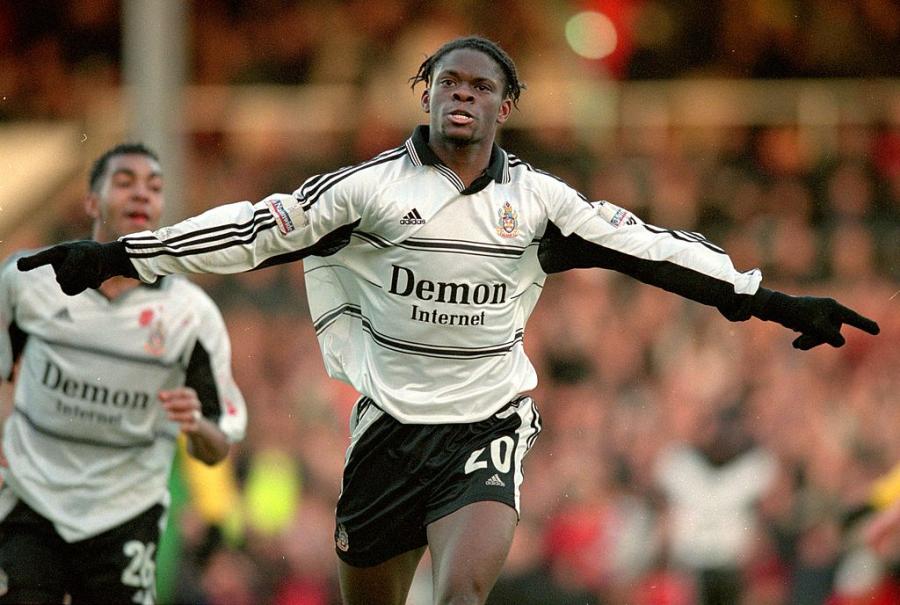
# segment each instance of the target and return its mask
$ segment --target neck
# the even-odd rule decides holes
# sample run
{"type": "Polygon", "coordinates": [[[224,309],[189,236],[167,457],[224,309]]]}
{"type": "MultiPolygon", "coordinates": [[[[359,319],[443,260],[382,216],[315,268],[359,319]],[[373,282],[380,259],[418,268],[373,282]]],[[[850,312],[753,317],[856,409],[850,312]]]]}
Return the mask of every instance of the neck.
{"type": "MultiPolygon", "coordinates": [[[[98,289],[107,299],[113,300],[140,285],[140,281],[135,279],[122,276],[115,276],[104,281],[98,289]]],[[[93,232],[93,239],[98,242],[103,243],[111,242],[116,240],[117,236],[106,232],[95,224],[93,232]]]]}
{"type": "Polygon", "coordinates": [[[449,167],[463,182],[467,187],[486,170],[490,162],[493,143],[484,141],[470,144],[459,144],[431,135],[429,139],[429,146],[441,161],[449,167]]]}
{"type": "Polygon", "coordinates": [[[140,285],[140,281],[136,279],[120,276],[115,276],[103,282],[98,289],[108,300],[113,300],[119,297],[140,285]]]}

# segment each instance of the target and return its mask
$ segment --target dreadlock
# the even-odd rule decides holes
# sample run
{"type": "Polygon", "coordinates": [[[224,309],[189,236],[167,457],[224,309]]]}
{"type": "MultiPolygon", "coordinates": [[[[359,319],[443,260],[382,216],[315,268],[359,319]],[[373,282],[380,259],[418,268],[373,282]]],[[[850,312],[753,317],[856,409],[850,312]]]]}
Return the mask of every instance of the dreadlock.
{"type": "Polygon", "coordinates": [[[503,71],[506,82],[504,93],[505,97],[511,99],[516,107],[520,94],[526,87],[525,83],[519,80],[516,66],[508,54],[498,44],[479,36],[469,36],[455,39],[447,42],[421,64],[416,75],[409,79],[413,88],[420,82],[424,83],[426,87],[430,85],[434,67],[443,56],[452,51],[459,49],[470,49],[482,52],[492,58],[503,71]]]}
{"type": "Polygon", "coordinates": [[[156,153],[142,143],[136,143],[122,143],[108,150],[97,159],[92,166],[89,177],[89,187],[91,191],[96,191],[107,169],[110,160],[114,157],[121,155],[128,155],[133,154],[146,156],[159,163],[159,159],[156,153]]]}

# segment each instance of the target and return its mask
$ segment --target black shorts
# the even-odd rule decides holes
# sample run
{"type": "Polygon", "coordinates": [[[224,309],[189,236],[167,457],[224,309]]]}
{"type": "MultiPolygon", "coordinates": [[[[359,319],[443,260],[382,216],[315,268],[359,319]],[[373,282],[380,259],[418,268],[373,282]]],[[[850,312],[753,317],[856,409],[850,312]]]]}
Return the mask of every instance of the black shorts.
{"type": "Polygon", "coordinates": [[[532,399],[526,396],[516,399],[488,419],[470,424],[402,424],[385,413],[369,398],[361,398],[354,408],[351,419],[351,442],[347,452],[341,495],[337,504],[335,537],[336,551],[341,560],[356,567],[374,566],[400,554],[427,545],[426,526],[472,502],[493,500],[507,504],[519,512],[520,487],[523,479],[522,462],[540,431],[540,418],[532,399]]]}
{"type": "Polygon", "coordinates": [[[20,501],[0,525],[0,604],[29,602],[62,603],[65,593],[71,595],[71,605],[114,603],[152,605],[155,601],[155,572],[156,552],[165,510],[161,505],[156,505],[128,522],[94,537],[68,544],[56,531],[52,523],[20,501]]]}

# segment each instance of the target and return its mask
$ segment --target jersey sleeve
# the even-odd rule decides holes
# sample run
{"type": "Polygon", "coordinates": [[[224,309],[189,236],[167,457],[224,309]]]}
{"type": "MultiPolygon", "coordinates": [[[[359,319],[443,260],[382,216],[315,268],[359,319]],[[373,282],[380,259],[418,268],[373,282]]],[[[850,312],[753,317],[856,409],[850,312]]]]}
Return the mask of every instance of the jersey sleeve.
{"type": "Polygon", "coordinates": [[[549,207],[549,224],[539,247],[538,257],[544,272],[551,273],[577,268],[596,267],[614,270],[695,301],[715,307],[731,321],[747,320],[751,315],[752,298],[760,286],[762,276],[758,268],[743,272],[737,271],[726,252],[698,233],[657,227],[645,222],[627,210],[605,201],[587,202],[574,193],[563,196],[549,207]]]}
{"type": "Polygon", "coordinates": [[[246,405],[241,391],[235,381],[232,374],[231,344],[223,318],[214,303],[204,295],[202,303],[197,306],[201,315],[197,339],[188,364],[185,381],[185,385],[195,389],[201,402],[203,416],[209,420],[215,422],[231,443],[241,441],[246,433],[247,419],[246,405]]]}
{"type": "Polygon", "coordinates": [[[310,255],[328,256],[348,243],[352,230],[359,221],[361,204],[366,199],[365,180],[352,178],[331,181],[331,186],[324,189],[308,188],[309,182],[329,177],[320,175],[312,178],[293,194],[273,194],[256,203],[245,201],[222,205],[168,227],[129,235],[122,238],[128,256],[143,281],[152,283],[160,276],[177,273],[235,273],[301,259],[310,255]]]}

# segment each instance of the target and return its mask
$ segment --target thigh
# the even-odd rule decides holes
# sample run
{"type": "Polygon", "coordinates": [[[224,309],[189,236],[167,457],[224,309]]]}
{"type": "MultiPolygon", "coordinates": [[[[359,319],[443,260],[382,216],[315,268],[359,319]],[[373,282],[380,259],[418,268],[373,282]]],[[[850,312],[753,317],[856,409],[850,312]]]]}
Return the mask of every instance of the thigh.
{"type": "Polygon", "coordinates": [[[140,605],[151,605],[155,603],[156,557],[165,512],[162,506],[157,505],[126,523],[92,538],[68,545],[74,570],[73,577],[75,581],[69,590],[72,597],[72,605],[80,605],[110,603],[136,603],[140,605]]]}
{"type": "Polygon", "coordinates": [[[426,545],[424,516],[427,493],[425,483],[415,469],[417,453],[414,448],[420,435],[415,425],[402,425],[371,404],[360,415],[352,431],[343,477],[341,494],[336,507],[335,545],[337,555],[342,562],[357,568],[375,567],[409,551],[418,549],[426,545]]]}
{"type": "Polygon", "coordinates": [[[523,397],[514,401],[486,420],[456,428],[456,434],[444,445],[448,454],[433,484],[433,490],[427,513],[427,536],[433,562],[433,582],[436,603],[483,603],[498,577],[509,550],[518,518],[524,459],[540,431],[540,419],[531,397],[523,397]]]}
{"type": "Polygon", "coordinates": [[[0,604],[47,603],[62,603],[65,593],[66,561],[63,553],[65,544],[50,522],[20,502],[0,524],[0,604]]]}
{"type": "Polygon", "coordinates": [[[431,489],[427,503],[426,524],[430,524],[464,506],[481,501],[494,501],[506,504],[518,513],[520,506],[520,490],[524,478],[523,461],[540,431],[540,419],[533,400],[529,397],[522,397],[511,402],[491,417],[480,422],[464,425],[448,425],[444,430],[446,434],[442,450],[433,460],[436,469],[431,478],[431,489]]]}
{"type": "Polygon", "coordinates": [[[429,525],[427,531],[433,566],[434,603],[464,602],[469,603],[484,603],[499,575],[509,551],[518,519],[516,511],[508,505],[494,501],[482,501],[467,505],[429,525]]]}
{"type": "Polygon", "coordinates": [[[341,590],[344,605],[404,605],[416,570],[424,550],[424,546],[403,553],[377,565],[366,567],[356,567],[339,560],[339,574],[341,590]]]}

